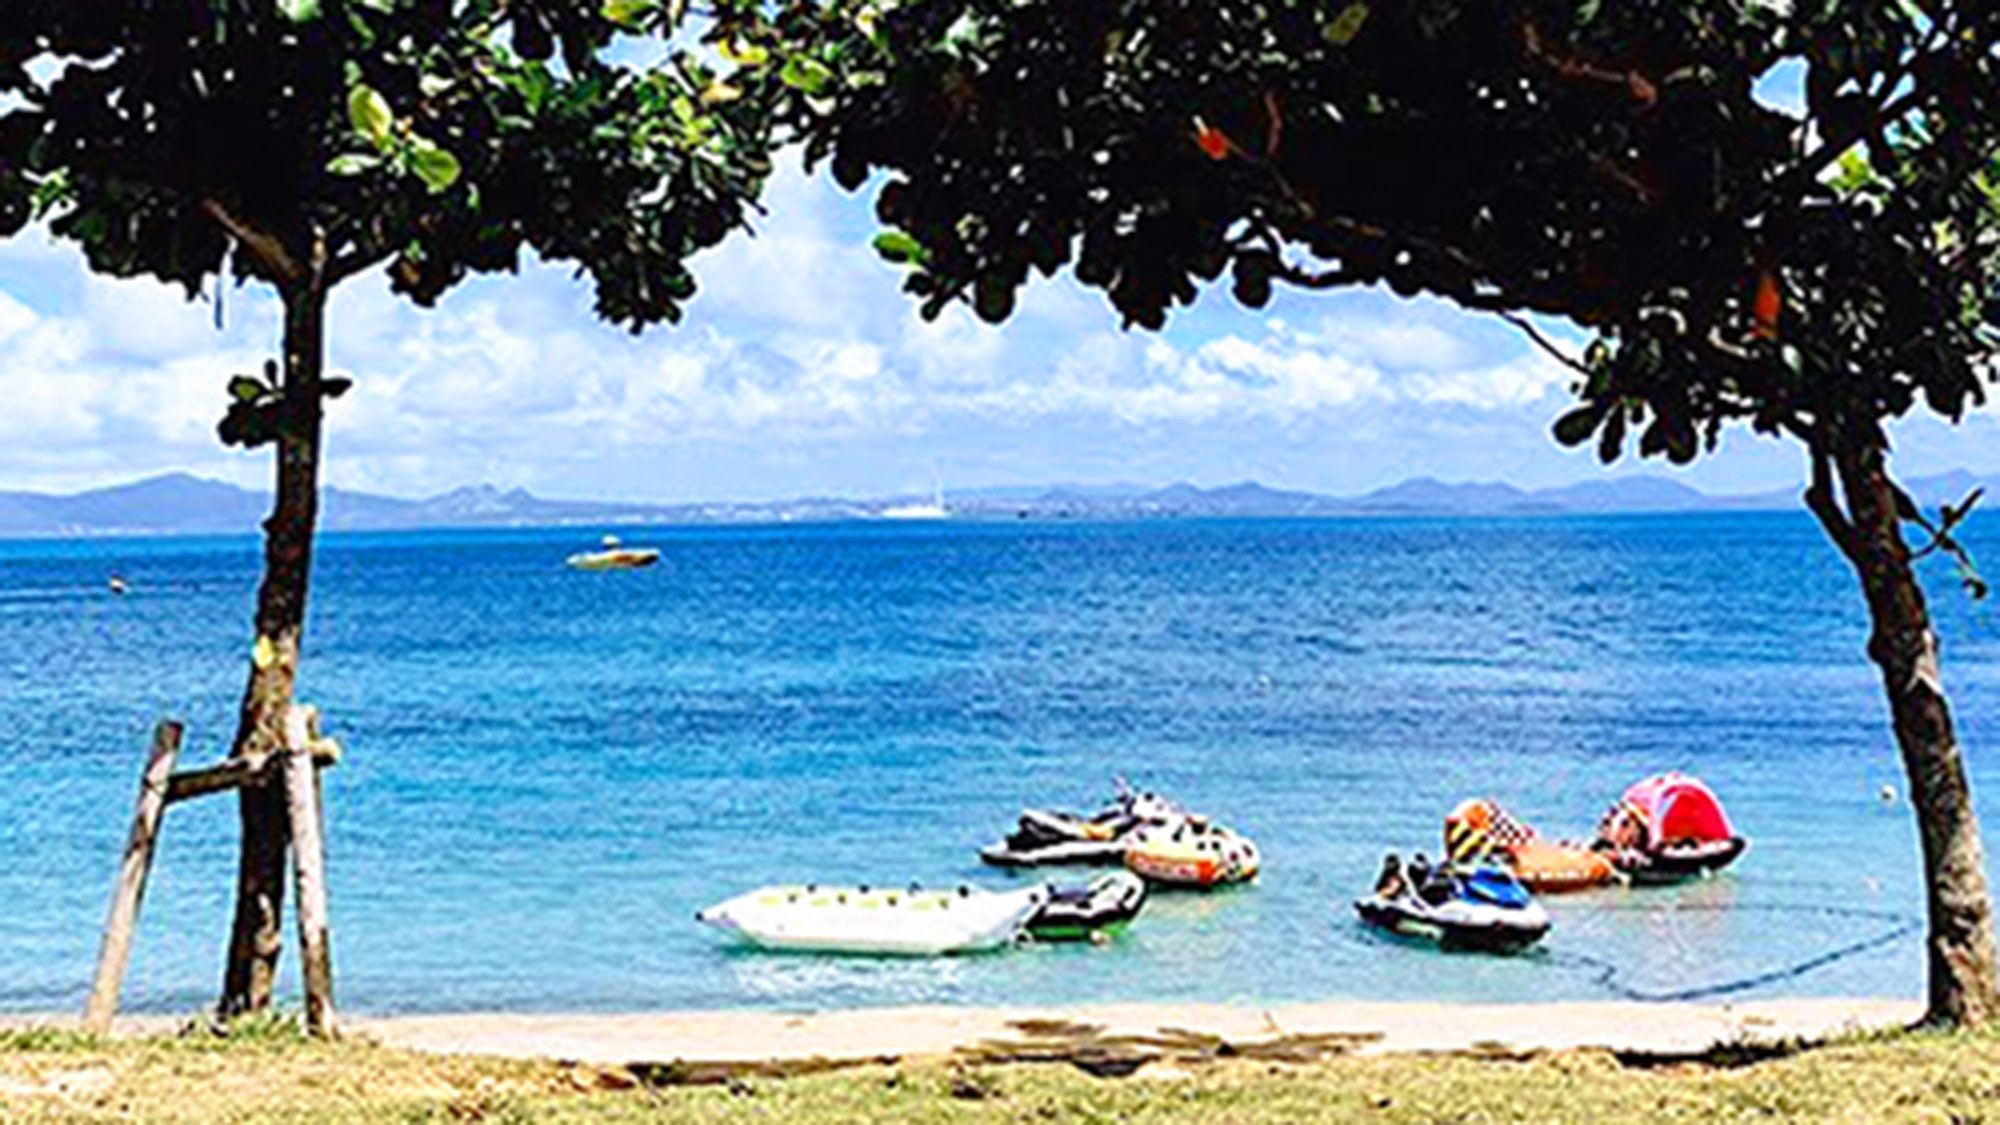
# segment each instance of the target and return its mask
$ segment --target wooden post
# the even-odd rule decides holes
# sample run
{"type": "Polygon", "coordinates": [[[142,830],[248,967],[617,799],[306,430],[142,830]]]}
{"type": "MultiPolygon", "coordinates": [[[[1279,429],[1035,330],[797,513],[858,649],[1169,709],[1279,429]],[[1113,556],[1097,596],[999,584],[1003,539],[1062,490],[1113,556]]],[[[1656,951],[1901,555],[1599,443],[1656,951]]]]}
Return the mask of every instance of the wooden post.
{"type": "Polygon", "coordinates": [[[183,726],[171,720],[160,722],[156,727],[107,919],[91,993],[83,1016],[87,1030],[105,1034],[111,1028],[151,865],[160,824],[166,806],[169,780],[182,740],[183,726]]]}
{"type": "Polygon", "coordinates": [[[311,708],[293,704],[286,714],[283,773],[290,824],[308,1033],[331,1038],[335,1029],[318,771],[313,752],[315,716],[311,708]]]}

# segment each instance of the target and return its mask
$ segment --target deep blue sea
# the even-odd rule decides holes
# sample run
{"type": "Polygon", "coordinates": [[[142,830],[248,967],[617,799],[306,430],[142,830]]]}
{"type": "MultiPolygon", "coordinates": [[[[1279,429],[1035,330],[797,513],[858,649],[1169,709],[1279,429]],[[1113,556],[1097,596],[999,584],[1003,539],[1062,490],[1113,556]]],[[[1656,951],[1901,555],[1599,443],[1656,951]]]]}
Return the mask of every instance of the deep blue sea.
{"type": "MultiPolygon", "coordinates": [[[[589,531],[330,535],[320,541],[302,696],[322,706],[349,756],[327,775],[334,952],[341,1004],[356,1011],[555,1010],[1137,1000],[1588,999],[1718,988],[1873,945],[1738,994],[1918,994],[1918,850],[1894,754],[1854,581],[1804,514],[1667,517],[794,526],[628,532],[665,553],[651,571],[587,575],[563,567],[589,531]],[[697,908],[769,881],[1009,885],[975,857],[1026,804],[1095,806],[1119,774],[1209,812],[1258,840],[1267,864],[1257,885],[1213,894],[1160,895],[1116,944],[913,961],[764,954],[730,948],[690,919],[697,908]],[[1557,925],[1541,952],[1511,959],[1433,953],[1364,933],[1350,911],[1387,849],[1437,851],[1441,816],[1462,796],[1489,795],[1545,829],[1583,834],[1629,781],[1671,767],[1708,779],[1753,847],[1728,876],[1678,889],[1610,890],[1549,901],[1557,925]]],[[[0,1010],[47,1011],[81,1004],[151,725],[164,715],[190,724],[184,764],[223,755],[249,650],[258,545],[248,538],[0,542],[0,1010]],[[105,590],[113,570],[133,586],[123,599],[105,590]]],[[[210,798],[169,812],[127,989],[128,1008],[184,1011],[214,999],[228,926],[236,826],[233,798],[210,798]]],[[[1926,572],[1989,841],[2000,828],[2000,631],[1939,566],[1926,572]]]]}

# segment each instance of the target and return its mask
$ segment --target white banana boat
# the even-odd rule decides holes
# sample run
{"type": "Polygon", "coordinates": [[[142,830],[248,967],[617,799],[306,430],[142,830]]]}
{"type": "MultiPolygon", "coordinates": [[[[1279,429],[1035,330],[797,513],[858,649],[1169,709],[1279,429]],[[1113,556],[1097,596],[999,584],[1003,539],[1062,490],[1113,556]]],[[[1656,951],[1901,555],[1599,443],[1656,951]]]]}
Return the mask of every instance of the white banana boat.
{"type": "Polygon", "coordinates": [[[1006,892],[991,892],[962,887],[950,891],[807,885],[769,886],[730,899],[696,913],[696,920],[766,949],[913,956],[924,956],[989,950],[1013,942],[1047,901],[1049,892],[1041,886],[1006,892]]]}

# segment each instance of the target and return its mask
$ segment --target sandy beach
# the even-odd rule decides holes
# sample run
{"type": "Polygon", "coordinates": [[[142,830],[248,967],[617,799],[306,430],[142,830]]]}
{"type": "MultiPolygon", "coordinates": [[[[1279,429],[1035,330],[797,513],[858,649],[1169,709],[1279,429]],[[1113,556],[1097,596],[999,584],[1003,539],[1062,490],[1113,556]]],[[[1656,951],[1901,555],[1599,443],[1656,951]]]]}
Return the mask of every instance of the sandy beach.
{"type": "MultiPolygon", "coordinates": [[[[1038,1008],[898,1007],[798,1013],[735,1010],[602,1014],[466,1014],[344,1018],[344,1029],[393,1046],[437,1053],[574,1060],[604,1064],[837,1062],[977,1053],[1015,1058],[1108,1046],[1146,1054],[1201,1047],[1251,1051],[1262,1045],[1309,1042],[1360,1052],[1528,1051],[1590,1047],[1645,1054],[1694,1054],[1720,1044],[1775,1043],[1906,1024],[1922,1014],[1919,1001],[1882,998],[1800,998],[1725,1004],[1574,1003],[1473,1005],[1428,1003],[1328,1002],[1266,1006],[1221,1004],[1125,1004],[1038,1008]]],[[[159,1033],[182,1022],[172,1017],[140,1015],[119,1020],[120,1033],[159,1033]]],[[[0,1017],[0,1027],[75,1024],[73,1016],[0,1017]]]]}

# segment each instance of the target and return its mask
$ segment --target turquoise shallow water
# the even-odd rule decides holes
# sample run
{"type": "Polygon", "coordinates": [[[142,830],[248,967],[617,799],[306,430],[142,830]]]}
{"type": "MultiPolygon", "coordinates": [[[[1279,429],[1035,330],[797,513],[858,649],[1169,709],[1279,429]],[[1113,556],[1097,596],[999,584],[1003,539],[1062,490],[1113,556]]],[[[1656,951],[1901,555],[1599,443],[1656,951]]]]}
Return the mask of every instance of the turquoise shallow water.
{"type": "MultiPolygon", "coordinates": [[[[1576,999],[1697,989],[1768,974],[1893,931],[1918,913],[1916,844],[1907,806],[1882,804],[1880,786],[1901,788],[1852,580],[1803,515],[1579,519],[1276,521],[673,529],[632,536],[664,549],[661,566],[633,574],[573,574],[561,559],[593,535],[553,531],[332,536],[322,540],[303,694],[325,708],[350,757],[327,776],[336,964],[343,1004],[364,1011],[603,1009],[1089,1000],[1576,999]],[[1025,804],[1093,805],[1119,773],[1213,813],[1259,840],[1267,871],[1253,888],[1156,899],[1120,943],[921,962],[782,956],[731,950],[690,920],[698,907],[768,881],[1010,883],[974,857],[1025,804]],[[1383,848],[1436,850],[1440,816],[1461,796],[1487,794],[1544,827],[1582,832],[1629,781],[1682,767],[1714,783],[1753,848],[1730,876],[1693,886],[1550,900],[1557,925],[1542,953],[1514,959],[1440,955],[1371,937],[1346,905],[1371,879],[1383,848]]],[[[165,713],[190,721],[189,762],[222,754],[247,650],[257,547],[246,539],[0,543],[0,1010],[43,1010],[80,1004],[149,726],[165,713]],[[123,600],[103,592],[114,568],[134,585],[123,600]]],[[[227,928],[234,804],[211,800],[170,813],[127,995],[138,1009],[187,1010],[212,999],[227,928]]],[[[1989,750],[2000,737],[2000,635],[1939,570],[1931,574],[1952,687],[1991,835],[2000,795],[1989,750]]],[[[1911,934],[1750,992],[1916,994],[1922,978],[1918,938],[1911,934]]]]}

